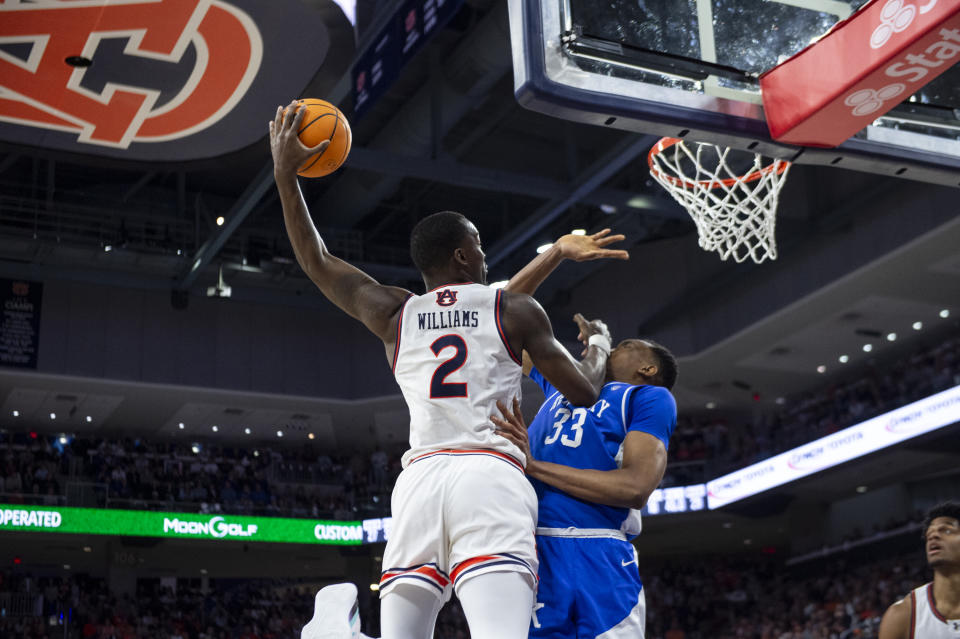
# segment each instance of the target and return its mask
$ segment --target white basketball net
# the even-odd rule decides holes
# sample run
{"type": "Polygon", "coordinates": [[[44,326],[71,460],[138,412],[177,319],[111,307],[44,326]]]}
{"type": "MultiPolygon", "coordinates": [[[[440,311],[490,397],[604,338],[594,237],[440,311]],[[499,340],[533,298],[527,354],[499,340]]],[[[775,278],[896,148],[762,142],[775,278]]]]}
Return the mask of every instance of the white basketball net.
{"type": "Polygon", "coordinates": [[[652,148],[648,158],[651,175],[688,211],[696,225],[701,249],[719,252],[722,261],[731,256],[738,263],[750,258],[757,263],[776,258],[775,226],[779,192],[785,181],[791,163],[776,158],[764,167],[762,155],[754,154],[753,168],[741,173],[730,168],[727,157],[731,149],[707,143],[692,143],[696,148],[692,151],[684,141],[665,137],[652,148]]]}

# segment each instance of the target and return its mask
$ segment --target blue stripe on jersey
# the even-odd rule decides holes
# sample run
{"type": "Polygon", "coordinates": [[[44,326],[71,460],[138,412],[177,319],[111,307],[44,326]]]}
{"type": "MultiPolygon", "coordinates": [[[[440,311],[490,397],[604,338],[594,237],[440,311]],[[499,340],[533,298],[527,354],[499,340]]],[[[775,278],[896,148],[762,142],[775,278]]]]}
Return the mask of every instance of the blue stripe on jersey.
{"type": "MultiPolygon", "coordinates": [[[[607,383],[593,407],[573,407],[534,367],[529,376],[540,385],[547,398],[528,429],[531,451],[533,458],[577,468],[607,471],[618,468],[617,457],[627,433],[634,430],[654,435],[666,445],[676,425],[676,404],[669,390],[655,386],[635,386],[618,382],[607,383]]],[[[573,497],[540,481],[530,478],[539,499],[538,526],[620,529],[630,509],[590,503],[573,497]]]]}

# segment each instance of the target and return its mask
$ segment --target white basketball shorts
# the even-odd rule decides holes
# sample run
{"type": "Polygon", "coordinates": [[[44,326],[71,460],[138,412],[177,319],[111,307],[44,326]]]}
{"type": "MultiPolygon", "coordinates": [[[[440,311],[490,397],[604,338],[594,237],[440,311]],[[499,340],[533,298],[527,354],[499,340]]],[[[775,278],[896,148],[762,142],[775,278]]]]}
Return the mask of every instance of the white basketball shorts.
{"type": "Polygon", "coordinates": [[[398,478],[392,494],[392,527],[383,558],[383,570],[380,582],[380,597],[385,596],[397,583],[407,583],[431,590],[444,601],[450,598],[451,590],[467,579],[489,572],[505,571],[520,572],[528,576],[532,587],[536,587],[538,563],[534,536],[537,520],[537,501],[535,492],[517,461],[502,453],[484,450],[438,450],[415,457],[398,478]]]}

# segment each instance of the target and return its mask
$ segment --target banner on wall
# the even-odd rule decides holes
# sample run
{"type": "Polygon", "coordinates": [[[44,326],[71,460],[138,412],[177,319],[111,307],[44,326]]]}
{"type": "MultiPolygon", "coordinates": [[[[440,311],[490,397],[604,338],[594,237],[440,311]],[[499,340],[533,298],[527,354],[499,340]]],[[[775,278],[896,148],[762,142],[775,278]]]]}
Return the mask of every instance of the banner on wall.
{"type": "Polygon", "coordinates": [[[953,424],[960,421],[960,385],[907,405],[718,478],[707,483],[709,509],[715,509],[812,474],[817,473],[893,445],[953,424]]]}
{"type": "Polygon", "coordinates": [[[0,531],[88,534],[205,540],[336,545],[359,545],[364,543],[364,530],[360,521],[324,521],[304,519],[187,513],[172,513],[109,509],[35,506],[0,504],[0,531]]]}
{"type": "Polygon", "coordinates": [[[36,369],[37,365],[37,357],[39,345],[39,333],[42,292],[42,283],[20,280],[0,279],[0,304],[2,304],[2,315],[0,315],[0,365],[5,366],[36,369]]]}

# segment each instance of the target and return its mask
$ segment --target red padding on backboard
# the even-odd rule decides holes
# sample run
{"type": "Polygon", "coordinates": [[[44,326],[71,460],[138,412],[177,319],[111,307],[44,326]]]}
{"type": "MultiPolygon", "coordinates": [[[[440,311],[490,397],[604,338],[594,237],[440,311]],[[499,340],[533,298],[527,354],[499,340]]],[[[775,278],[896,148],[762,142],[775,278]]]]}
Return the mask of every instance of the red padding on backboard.
{"type": "Polygon", "coordinates": [[[760,83],[766,118],[773,140],[792,144],[826,147],[837,146],[911,95],[960,60],[960,0],[872,0],[855,14],[838,24],[820,40],[761,76],[760,83]]]}

